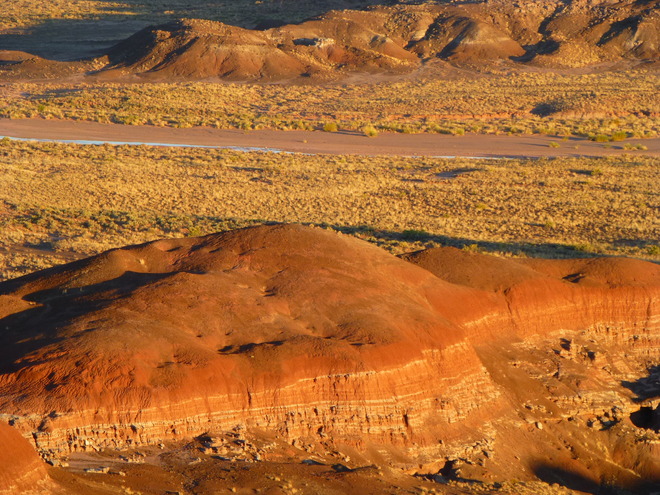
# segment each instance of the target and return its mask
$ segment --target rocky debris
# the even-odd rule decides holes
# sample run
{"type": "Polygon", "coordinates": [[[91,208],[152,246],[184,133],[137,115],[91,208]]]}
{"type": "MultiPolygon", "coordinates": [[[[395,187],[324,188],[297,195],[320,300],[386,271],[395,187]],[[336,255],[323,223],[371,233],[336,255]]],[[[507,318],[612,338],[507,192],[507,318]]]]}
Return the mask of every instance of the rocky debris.
{"type": "Polygon", "coordinates": [[[143,464],[145,461],[145,455],[141,454],[138,452],[135,453],[130,455],[121,455],[120,458],[123,461],[128,463],[139,464],[143,464]]]}
{"type": "Polygon", "coordinates": [[[97,468],[86,468],[85,467],[84,472],[88,473],[99,474],[108,474],[110,471],[110,467],[99,467],[97,468]]]}
{"type": "Polygon", "coordinates": [[[243,427],[235,427],[233,431],[218,435],[204,434],[195,439],[202,444],[197,449],[204,454],[212,456],[220,460],[227,461],[257,462],[262,460],[262,457],[273,444],[263,447],[259,447],[245,438],[243,427]]]}

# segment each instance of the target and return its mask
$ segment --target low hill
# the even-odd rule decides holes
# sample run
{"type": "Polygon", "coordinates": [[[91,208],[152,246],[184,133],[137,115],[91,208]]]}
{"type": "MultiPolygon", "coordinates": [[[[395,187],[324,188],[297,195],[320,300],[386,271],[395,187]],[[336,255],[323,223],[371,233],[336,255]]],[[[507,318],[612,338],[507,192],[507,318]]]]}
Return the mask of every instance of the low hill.
{"type": "Polygon", "coordinates": [[[541,0],[522,4],[503,0],[489,0],[481,2],[429,2],[419,5],[400,3],[389,6],[375,6],[362,10],[333,10],[298,24],[265,24],[259,28],[249,29],[203,19],[181,19],[145,28],[110,49],[98,58],[69,62],[50,60],[21,52],[0,51],[0,75],[10,79],[52,79],[84,74],[102,79],[119,80],[138,78],[157,81],[188,80],[281,81],[292,80],[319,82],[340,79],[350,74],[375,74],[404,75],[425,67],[424,75],[444,74],[448,71],[466,69],[487,72],[498,67],[562,70],[589,67],[599,70],[606,68],[655,67],[659,58],[660,0],[588,1],[541,0]]]}
{"type": "Polygon", "coordinates": [[[598,2],[548,0],[522,4],[500,1],[473,3],[378,6],[365,11],[332,11],[302,23],[261,30],[250,30],[202,20],[182,20],[147,28],[114,47],[108,54],[108,63],[101,72],[105,77],[134,74],[156,79],[171,78],[195,79],[216,77],[240,80],[277,80],[304,77],[325,79],[352,72],[391,73],[409,72],[433,61],[445,61],[453,65],[482,69],[500,61],[556,68],[580,67],[603,63],[653,61],[658,59],[660,17],[657,0],[644,1],[598,2]]]}
{"type": "Polygon", "coordinates": [[[270,432],[287,441],[331,450],[349,447],[372,461],[429,474],[441,471],[457,476],[460,460],[462,479],[534,479],[547,469],[571,469],[595,483],[614,477],[625,488],[660,478],[652,427],[635,419],[641,408],[652,416],[659,397],[645,388],[647,369],[658,360],[660,268],[652,263],[618,258],[563,261],[502,259],[449,248],[432,249],[398,258],[358,239],[300,225],[271,225],[194,238],[163,240],[116,250],[0,284],[0,414],[9,415],[20,432],[33,437],[40,452],[50,457],[104,449],[124,449],[187,440],[209,431],[230,431],[238,427],[254,432],[270,432]]]}

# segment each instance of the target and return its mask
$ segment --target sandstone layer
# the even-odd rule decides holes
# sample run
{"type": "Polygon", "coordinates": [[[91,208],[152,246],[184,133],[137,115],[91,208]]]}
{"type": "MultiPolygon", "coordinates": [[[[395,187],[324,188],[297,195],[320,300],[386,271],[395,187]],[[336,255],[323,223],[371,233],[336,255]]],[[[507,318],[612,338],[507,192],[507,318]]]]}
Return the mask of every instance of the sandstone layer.
{"type": "Polygon", "coordinates": [[[160,444],[194,437],[210,431],[270,431],[295,444],[350,448],[371,460],[399,466],[412,472],[486,478],[531,477],[567,470],[597,483],[614,474],[623,486],[642,487],[660,479],[659,437],[652,425],[634,419],[636,414],[657,414],[658,394],[654,384],[660,338],[660,266],[631,259],[549,260],[506,260],[444,247],[398,257],[354,238],[300,225],[276,225],[251,228],[198,238],[164,240],[121,249],[0,284],[0,414],[28,437],[46,458],[53,459],[75,452],[160,444]]]}

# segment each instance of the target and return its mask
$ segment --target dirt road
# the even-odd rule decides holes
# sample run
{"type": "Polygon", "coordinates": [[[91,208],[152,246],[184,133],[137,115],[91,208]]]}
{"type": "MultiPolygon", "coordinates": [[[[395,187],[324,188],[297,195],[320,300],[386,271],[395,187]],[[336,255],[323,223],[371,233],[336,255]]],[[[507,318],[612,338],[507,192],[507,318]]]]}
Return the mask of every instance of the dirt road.
{"type": "Polygon", "coordinates": [[[533,135],[518,136],[469,134],[462,136],[453,136],[433,134],[404,134],[384,133],[372,138],[353,132],[285,131],[260,130],[256,131],[225,130],[209,128],[197,128],[183,129],[38,119],[0,119],[0,137],[77,142],[92,144],[106,143],[117,144],[147,144],[151,145],[232,148],[318,154],[340,154],[408,156],[473,157],[501,158],[506,157],[603,156],[621,155],[625,153],[660,156],[660,138],[644,139],[632,139],[615,143],[596,143],[583,138],[570,138],[566,140],[556,137],[533,135]],[[649,149],[629,151],[624,149],[625,144],[641,144],[649,149]]]}

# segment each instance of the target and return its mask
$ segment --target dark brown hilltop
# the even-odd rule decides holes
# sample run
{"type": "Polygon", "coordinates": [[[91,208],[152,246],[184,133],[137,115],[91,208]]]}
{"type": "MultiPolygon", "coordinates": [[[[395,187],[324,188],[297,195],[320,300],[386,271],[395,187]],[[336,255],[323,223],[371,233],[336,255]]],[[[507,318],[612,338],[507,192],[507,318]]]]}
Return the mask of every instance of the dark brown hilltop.
{"type": "Polygon", "coordinates": [[[472,479],[483,492],[512,481],[557,483],[586,492],[607,484],[643,493],[660,480],[657,371],[659,326],[660,266],[625,258],[566,260],[501,259],[451,248],[430,249],[398,258],[355,238],[295,224],[256,227],[198,238],[164,240],[120,249],[0,284],[0,411],[52,464],[71,463],[54,471],[60,483],[69,483],[83,462],[111,462],[114,467],[84,476],[105,476],[103,483],[125,483],[114,471],[128,472],[128,484],[136,467],[111,453],[140,451],[153,472],[175,473],[173,456],[182,455],[209,470],[202,480],[238,464],[253,474],[281,458],[289,448],[328,470],[333,454],[343,464],[330,472],[355,472],[366,493],[378,493],[383,480],[405,486],[399,476],[416,474],[423,483],[460,483],[472,479]],[[353,468],[376,465],[382,470],[378,480],[353,468]]]}

